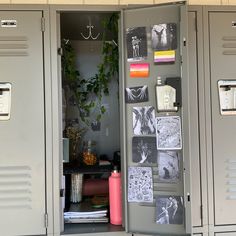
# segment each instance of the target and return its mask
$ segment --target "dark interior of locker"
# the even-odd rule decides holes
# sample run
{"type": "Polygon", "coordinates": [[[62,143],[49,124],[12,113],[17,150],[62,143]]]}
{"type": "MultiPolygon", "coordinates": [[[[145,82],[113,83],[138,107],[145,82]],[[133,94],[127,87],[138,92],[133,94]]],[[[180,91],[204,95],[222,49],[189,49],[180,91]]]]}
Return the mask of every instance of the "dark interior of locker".
{"type": "Polygon", "coordinates": [[[80,233],[115,231],[123,230],[122,226],[117,226],[109,224],[109,192],[108,179],[113,168],[120,170],[120,155],[119,98],[118,94],[119,88],[118,61],[118,35],[117,28],[118,13],[108,12],[62,12],[60,16],[61,45],[62,49],[62,81],[63,139],[64,157],[66,157],[63,164],[63,173],[65,177],[65,205],[64,212],[104,212],[101,216],[91,214],[88,218],[76,219],[65,216],[65,233],[69,233],[73,232],[80,233]],[[116,71],[110,77],[109,81],[104,81],[104,78],[112,67],[109,67],[108,63],[104,63],[104,58],[107,54],[115,56],[111,62],[116,71]],[[113,51],[113,54],[104,52],[104,51],[113,51]],[[113,29],[109,31],[109,26],[113,29]],[[67,223],[69,222],[79,222],[77,223],[67,223]]]}

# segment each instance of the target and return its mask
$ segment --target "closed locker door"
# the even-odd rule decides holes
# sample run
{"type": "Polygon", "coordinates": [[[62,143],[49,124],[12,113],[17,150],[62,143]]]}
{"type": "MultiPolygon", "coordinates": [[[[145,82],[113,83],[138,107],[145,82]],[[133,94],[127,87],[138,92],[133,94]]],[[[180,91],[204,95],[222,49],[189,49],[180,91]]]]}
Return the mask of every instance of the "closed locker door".
{"type": "Polygon", "coordinates": [[[215,225],[222,225],[235,224],[236,220],[236,212],[233,207],[235,207],[236,201],[236,150],[235,148],[236,132],[235,126],[236,122],[236,115],[220,115],[220,107],[218,89],[217,84],[219,80],[231,81],[236,80],[236,68],[235,64],[236,58],[236,28],[233,26],[236,19],[236,13],[232,12],[210,12],[209,16],[210,38],[210,67],[211,99],[212,134],[212,146],[214,189],[214,213],[215,225]]]}
{"type": "Polygon", "coordinates": [[[43,43],[43,34],[41,30],[41,25],[42,11],[0,11],[0,69],[1,73],[0,78],[0,210],[1,214],[0,219],[0,235],[41,235],[46,234],[46,229],[44,225],[45,203],[45,131],[44,90],[43,43]],[[4,115],[1,109],[8,106],[8,117],[4,118],[4,115]],[[11,93],[3,98],[4,93],[11,93]],[[7,90],[5,88],[6,84],[9,86],[7,90]]]}

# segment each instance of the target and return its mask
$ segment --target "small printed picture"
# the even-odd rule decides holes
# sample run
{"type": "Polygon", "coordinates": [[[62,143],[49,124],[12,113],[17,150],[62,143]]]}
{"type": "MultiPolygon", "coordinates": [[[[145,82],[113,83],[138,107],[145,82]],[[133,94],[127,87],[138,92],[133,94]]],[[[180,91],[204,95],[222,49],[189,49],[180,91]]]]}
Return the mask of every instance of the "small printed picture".
{"type": "Polygon", "coordinates": [[[181,126],[181,121],[179,116],[166,116],[164,117],[156,117],[156,125],[157,145],[157,149],[162,150],[178,150],[182,148],[181,126]]]}
{"type": "Polygon", "coordinates": [[[130,77],[133,78],[147,78],[149,75],[149,63],[140,63],[138,64],[130,64],[130,77]]]}
{"type": "Polygon", "coordinates": [[[148,135],[155,134],[156,131],[155,126],[155,112],[154,107],[150,106],[145,106],[143,107],[133,107],[133,127],[134,135],[148,135]]]}
{"type": "Polygon", "coordinates": [[[174,63],[175,61],[175,50],[169,50],[167,51],[155,51],[154,54],[154,63],[162,64],[165,63],[174,63]]]}
{"type": "Polygon", "coordinates": [[[179,163],[179,152],[177,151],[159,151],[158,154],[158,177],[160,181],[172,183],[174,182],[174,183],[178,182],[180,178],[179,163]]]}
{"type": "Polygon", "coordinates": [[[125,99],[126,103],[136,103],[147,102],[149,99],[148,90],[148,86],[146,85],[142,86],[126,88],[125,91],[125,99]]]}
{"type": "Polygon", "coordinates": [[[92,131],[100,131],[101,129],[101,122],[100,122],[96,120],[94,120],[93,122],[92,120],[91,127],[92,131]]]}
{"type": "Polygon", "coordinates": [[[129,167],[128,170],[128,202],[146,202],[153,203],[153,185],[152,172],[152,168],[150,167],[129,167]]]}
{"type": "Polygon", "coordinates": [[[157,155],[156,142],[156,138],[154,137],[133,137],[132,142],[132,161],[136,163],[157,163],[157,155]]]}
{"type": "Polygon", "coordinates": [[[127,28],[126,31],[127,52],[127,60],[128,62],[135,61],[142,61],[146,59],[147,57],[147,42],[146,27],[136,27],[132,28],[127,28]]]}
{"type": "Polygon", "coordinates": [[[158,196],[156,199],[156,223],[159,224],[183,224],[184,210],[183,201],[183,197],[181,196],[168,196],[162,195],[164,196],[158,196]]]}
{"type": "Polygon", "coordinates": [[[154,25],[153,24],[151,33],[152,37],[152,45],[154,50],[158,51],[175,50],[177,47],[177,27],[176,23],[165,23],[167,24],[162,24],[154,25]]]}

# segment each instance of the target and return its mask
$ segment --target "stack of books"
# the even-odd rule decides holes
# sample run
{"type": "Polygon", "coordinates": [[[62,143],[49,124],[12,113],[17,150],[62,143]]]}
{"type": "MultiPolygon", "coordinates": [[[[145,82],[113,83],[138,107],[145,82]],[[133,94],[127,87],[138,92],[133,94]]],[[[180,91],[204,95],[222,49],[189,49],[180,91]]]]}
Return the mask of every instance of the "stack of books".
{"type": "Polygon", "coordinates": [[[109,219],[107,216],[108,211],[106,207],[104,207],[97,209],[93,207],[92,208],[91,199],[89,199],[79,203],[70,205],[70,209],[68,212],[64,212],[64,222],[67,223],[106,223],[110,220],[109,219]]]}
{"type": "Polygon", "coordinates": [[[105,210],[90,211],[82,212],[65,212],[64,215],[64,219],[65,223],[107,223],[108,221],[107,212],[106,208],[105,210]]]}

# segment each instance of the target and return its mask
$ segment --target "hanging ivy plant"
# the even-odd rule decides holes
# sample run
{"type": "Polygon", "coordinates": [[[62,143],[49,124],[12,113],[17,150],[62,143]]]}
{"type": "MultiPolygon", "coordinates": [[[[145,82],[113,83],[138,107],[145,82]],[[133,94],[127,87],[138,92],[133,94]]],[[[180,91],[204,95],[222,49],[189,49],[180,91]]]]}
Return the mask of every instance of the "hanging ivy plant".
{"type": "Polygon", "coordinates": [[[63,55],[62,58],[63,80],[64,84],[68,86],[73,93],[80,113],[80,119],[90,126],[91,121],[91,117],[88,117],[92,110],[96,110],[97,111],[93,120],[100,121],[103,115],[106,111],[105,107],[101,104],[102,98],[105,94],[105,96],[109,95],[109,84],[114,78],[118,78],[119,66],[118,39],[118,22],[119,16],[116,12],[108,18],[103,21],[103,27],[106,31],[104,30],[102,42],[102,62],[97,66],[98,70],[96,74],[92,77],[87,79],[81,77],[80,73],[76,68],[76,56],[75,51],[72,46],[70,40],[62,40],[63,55]],[[113,41],[107,41],[107,35],[105,34],[108,30],[113,37],[113,41]]]}

